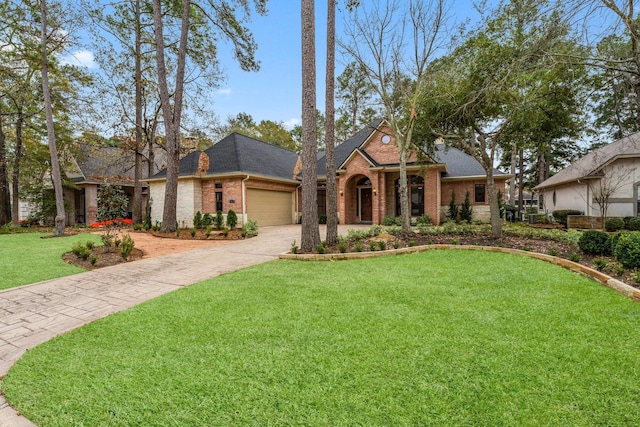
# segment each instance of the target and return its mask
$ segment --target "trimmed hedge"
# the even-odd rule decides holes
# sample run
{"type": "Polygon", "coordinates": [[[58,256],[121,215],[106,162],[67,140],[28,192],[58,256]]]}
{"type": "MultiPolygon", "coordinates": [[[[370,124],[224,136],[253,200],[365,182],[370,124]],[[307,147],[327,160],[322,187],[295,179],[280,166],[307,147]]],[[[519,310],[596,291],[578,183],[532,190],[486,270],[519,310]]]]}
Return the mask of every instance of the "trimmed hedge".
{"type": "Polygon", "coordinates": [[[606,255],[611,254],[611,240],[608,233],[598,230],[588,230],[583,232],[578,241],[578,246],[584,253],[592,255],[606,255]]]}
{"type": "Polygon", "coordinates": [[[630,217],[628,221],[628,229],[634,231],[640,231],[640,217],[630,217]]]}
{"type": "Polygon", "coordinates": [[[614,253],[616,260],[624,266],[628,268],[636,268],[640,267],[640,232],[630,232],[632,233],[621,234],[618,239],[614,253]]]}
{"type": "Polygon", "coordinates": [[[573,210],[557,210],[553,212],[553,216],[556,221],[561,224],[565,227],[567,227],[567,216],[570,215],[583,215],[583,211],[573,210]]]}
{"type": "Polygon", "coordinates": [[[611,231],[611,232],[620,230],[624,228],[625,227],[625,223],[623,219],[621,218],[610,218],[605,221],[605,222],[604,226],[607,231],[611,231]]]}

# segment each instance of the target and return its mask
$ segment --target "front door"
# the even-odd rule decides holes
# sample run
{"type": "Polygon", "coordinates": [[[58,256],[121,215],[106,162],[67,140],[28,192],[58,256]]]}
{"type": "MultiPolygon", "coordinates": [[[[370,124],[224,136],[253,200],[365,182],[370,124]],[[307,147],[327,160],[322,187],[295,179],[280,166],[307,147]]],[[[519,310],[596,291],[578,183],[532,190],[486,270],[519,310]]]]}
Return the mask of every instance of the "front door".
{"type": "Polygon", "coordinates": [[[372,188],[358,188],[359,208],[360,206],[359,214],[361,222],[372,222],[372,188]]]}

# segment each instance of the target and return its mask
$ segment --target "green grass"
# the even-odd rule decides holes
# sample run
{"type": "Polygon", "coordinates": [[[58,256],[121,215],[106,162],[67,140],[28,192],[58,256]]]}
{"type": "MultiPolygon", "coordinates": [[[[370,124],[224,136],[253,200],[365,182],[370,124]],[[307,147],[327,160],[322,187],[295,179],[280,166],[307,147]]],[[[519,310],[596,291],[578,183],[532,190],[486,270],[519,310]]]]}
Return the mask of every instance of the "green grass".
{"type": "Polygon", "coordinates": [[[76,242],[85,242],[89,240],[99,243],[101,238],[96,235],[85,233],[58,238],[41,238],[48,235],[41,233],[24,233],[22,234],[14,234],[0,235],[0,290],[64,276],[84,271],[79,268],[65,263],[61,258],[64,253],[70,251],[72,246],[76,242]]]}
{"type": "Polygon", "coordinates": [[[188,287],[89,325],[30,350],[10,371],[1,387],[18,410],[40,426],[90,425],[94,426],[327,425],[634,425],[640,417],[640,350],[637,327],[640,317],[640,305],[579,275],[539,261],[507,254],[459,251],[430,251],[419,254],[335,263],[271,262],[188,287]]]}

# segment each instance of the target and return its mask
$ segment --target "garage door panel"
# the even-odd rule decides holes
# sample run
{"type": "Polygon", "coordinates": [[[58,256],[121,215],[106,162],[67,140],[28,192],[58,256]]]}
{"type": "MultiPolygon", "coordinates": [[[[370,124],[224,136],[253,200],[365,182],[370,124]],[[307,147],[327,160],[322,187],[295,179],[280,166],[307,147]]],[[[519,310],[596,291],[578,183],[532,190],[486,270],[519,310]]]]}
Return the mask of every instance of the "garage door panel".
{"type": "Polygon", "coordinates": [[[292,224],[293,193],[279,191],[259,189],[247,189],[247,213],[248,219],[257,221],[259,226],[280,225],[292,224]]]}

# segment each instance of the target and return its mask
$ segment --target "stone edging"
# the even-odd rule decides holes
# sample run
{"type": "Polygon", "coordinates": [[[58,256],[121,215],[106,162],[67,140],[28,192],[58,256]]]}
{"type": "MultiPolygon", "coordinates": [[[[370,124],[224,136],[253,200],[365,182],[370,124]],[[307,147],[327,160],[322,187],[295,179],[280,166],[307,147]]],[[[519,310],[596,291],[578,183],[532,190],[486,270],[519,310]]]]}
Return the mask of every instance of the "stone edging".
{"type": "Polygon", "coordinates": [[[367,252],[323,254],[296,254],[286,253],[279,255],[279,259],[306,261],[332,261],[362,259],[422,252],[429,250],[442,249],[475,250],[516,254],[531,257],[560,266],[564,268],[578,273],[590,278],[632,299],[637,302],[640,302],[640,289],[635,288],[617,279],[615,279],[599,271],[580,264],[559,257],[516,249],[498,247],[467,245],[435,244],[431,245],[417,246],[383,251],[367,252]]]}

